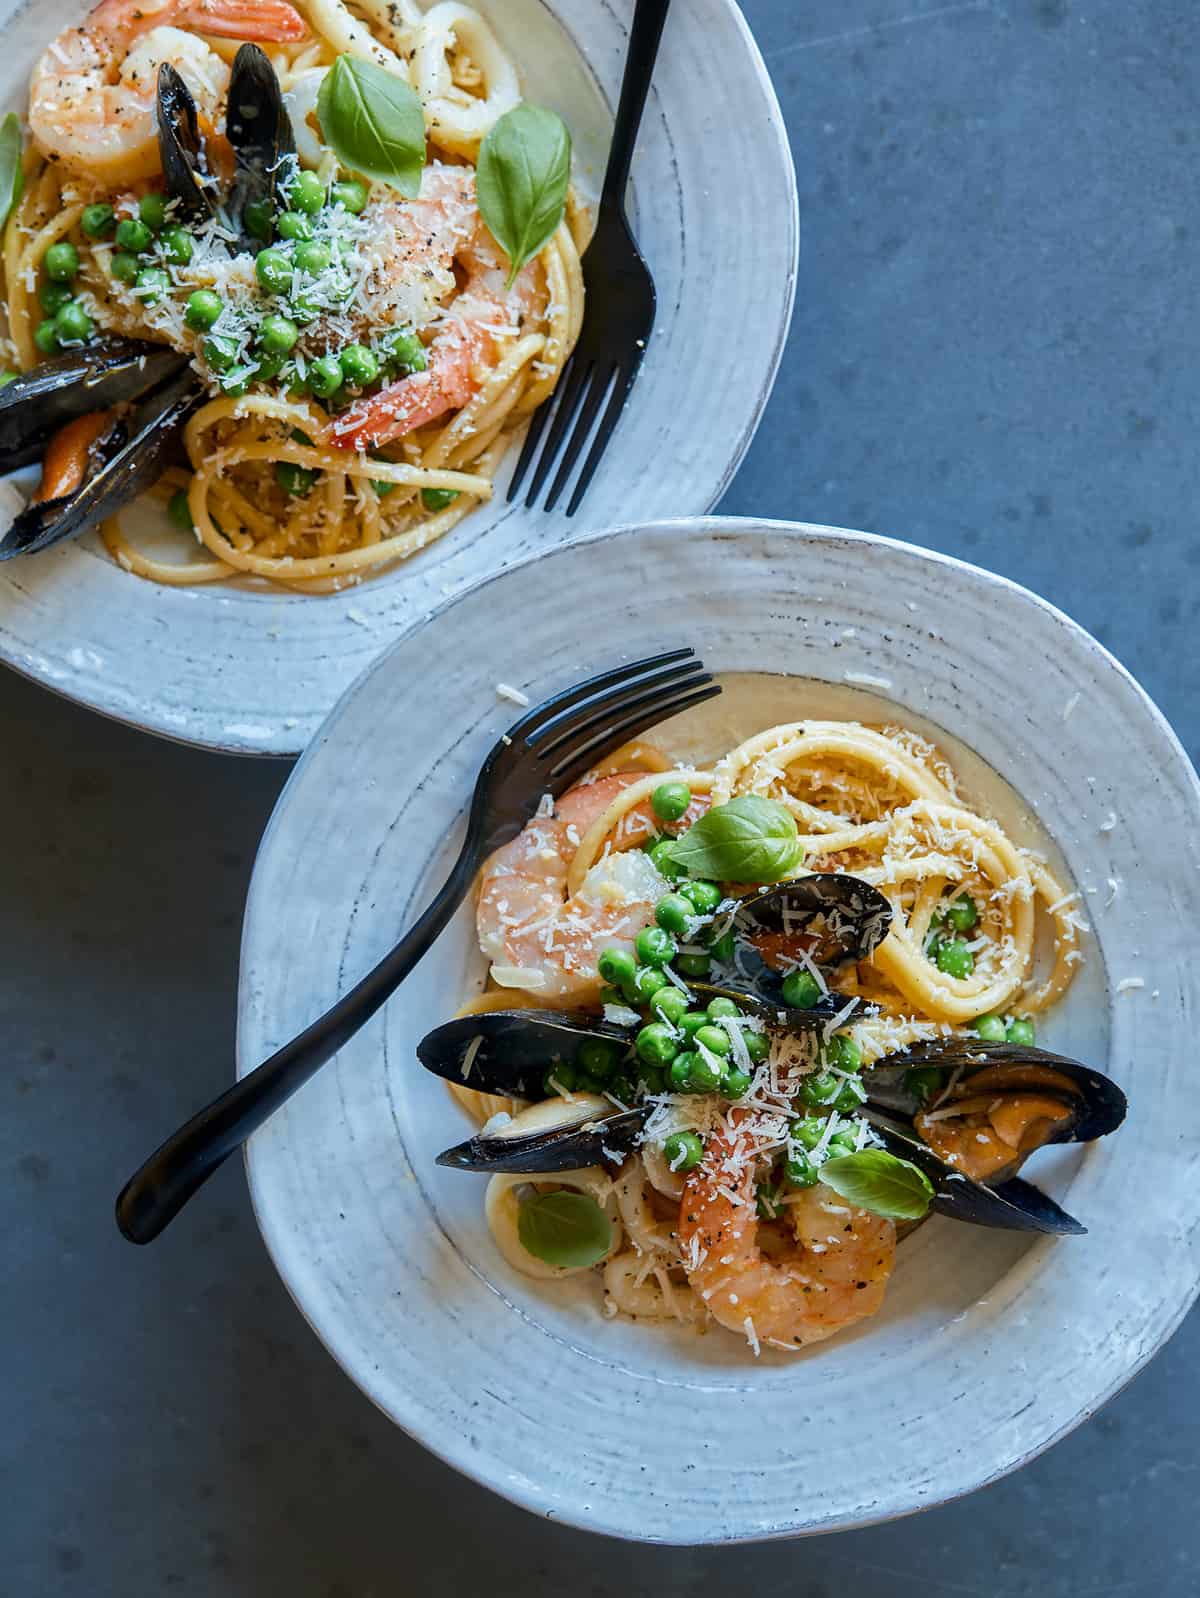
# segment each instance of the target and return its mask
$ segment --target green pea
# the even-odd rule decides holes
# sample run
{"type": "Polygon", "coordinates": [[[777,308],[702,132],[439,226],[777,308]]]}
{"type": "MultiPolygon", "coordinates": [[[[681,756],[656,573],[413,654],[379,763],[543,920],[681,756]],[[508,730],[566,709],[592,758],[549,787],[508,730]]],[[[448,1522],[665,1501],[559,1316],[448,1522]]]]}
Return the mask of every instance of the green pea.
{"type": "Polygon", "coordinates": [[[797,1094],[804,1105],[811,1108],[831,1107],[841,1092],[843,1079],[831,1072],[823,1070],[805,1075],[797,1094]]]}
{"type": "Polygon", "coordinates": [[[339,359],[346,382],[356,387],[365,388],[375,381],[379,374],[379,362],[374,353],[361,344],[351,344],[340,352],[339,359]]]}
{"type": "Polygon", "coordinates": [[[935,959],[936,951],[942,938],[945,919],[943,912],[937,911],[931,917],[923,951],[930,960],[935,959]]]}
{"type": "Polygon", "coordinates": [[[18,379],[19,374],[15,371],[3,368],[0,372],[0,388],[4,388],[18,379]]]}
{"type": "Polygon", "coordinates": [[[911,1067],[905,1072],[903,1080],[905,1089],[922,1105],[929,1103],[941,1090],[944,1084],[944,1073],[939,1067],[911,1067]]]}
{"type": "Polygon", "coordinates": [[[732,1045],[727,1032],[722,1028],[707,1024],[698,1029],[694,1036],[697,1045],[702,1045],[714,1054],[724,1057],[730,1053],[732,1045]]]}
{"type": "Polygon", "coordinates": [[[684,1173],[694,1170],[702,1161],[704,1150],[703,1142],[696,1132],[690,1130],[673,1133],[663,1143],[663,1152],[669,1167],[673,1171],[684,1173]]]}
{"type": "Polygon", "coordinates": [[[688,1002],[684,994],[668,981],[662,988],[652,995],[650,1002],[650,1010],[667,1024],[677,1027],[686,1011],[688,1002]]]}
{"type": "Polygon", "coordinates": [[[149,227],[141,220],[127,217],[118,222],[115,234],[116,243],[120,250],[136,254],[143,253],[149,249],[153,236],[149,227]]]}
{"type": "Polygon", "coordinates": [[[665,974],[659,969],[652,966],[644,966],[636,970],[628,989],[633,999],[648,1004],[658,992],[671,985],[665,974]]]}
{"type": "Polygon", "coordinates": [[[290,205],[295,209],[309,215],[314,215],[322,209],[326,200],[325,186],[315,172],[308,170],[301,170],[288,186],[287,197],[290,205]]]}
{"type": "Polygon", "coordinates": [[[946,938],[938,944],[935,954],[935,960],[939,970],[958,979],[969,977],[974,967],[974,957],[967,944],[961,938],[946,938]]]}
{"type": "Polygon", "coordinates": [[[617,986],[605,985],[600,991],[600,1004],[605,1005],[610,1004],[623,1006],[625,1002],[625,996],[617,986]]]}
{"type": "Polygon", "coordinates": [[[79,269],[79,257],[75,246],[68,241],[60,241],[49,246],[46,250],[43,263],[46,274],[53,281],[65,283],[72,281],[79,269]]]}
{"type": "Polygon", "coordinates": [[[727,997],[719,996],[709,1002],[706,1012],[711,1022],[715,1022],[723,1018],[737,1019],[741,1017],[741,1012],[737,1004],[727,997]]]}
{"type": "MultiPolygon", "coordinates": [[[[625,1072],[621,1071],[614,1074],[607,1082],[607,1091],[623,1103],[629,1104],[634,1098],[636,1091],[636,1084],[632,1077],[625,1072]]],[[[662,1091],[662,1083],[660,1079],[655,1091],[662,1091]]]]}
{"type": "Polygon", "coordinates": [[[110,259],[109,269],[111,276],[121,283],[132,283],[136,277],[139,269],[138,261],[134,254],[125,252],[114,252],[110,259]]]}
{"type": "Polygon", "coordinates": [[[808,1009],[814,1006],[821,997],[820,985],[811,972],[805,969],[798,969],[787,974],[782,981],[782,996],[785,1004],[792,1008],[808,1009]]]}
{"type": "Polygon", "coordinates": [[[578,1081],[578,1075],[572,1063],[563,1061],[557,1063],[548,1070],[543,1079],[543,1088],[547,1097],[574,1092],[578,1081]]]}
{"type": "Polygon", "coordinates": [[[262,241],[269,241],[272,235],[272,210],[270,201],[266,199],[253,199],[246,203],[243,212],[243,221],[246,231],[253,237],[262,241]]]}
{"type": "Polygon", "coordinates": [[[299,331],[295,323],[283,315],[272,314],[265,317],[259,329],[258,344],[267,355],[284,356],[293,349],[299,337],[299,331]]]}
{"type": "Polygon", "coordinates": [[[692,1064],[701,1057],[693,1051],[684,1051],[676,1055],[670,1065],[668,1075],[672,1090],[679,1093],[691,1092],[690,1081],[692,1064]]]}
{"type": "Polygon", "coordinates": [[[727,1067],[723,1075],[720,1089],[723,1095],[732,1100],[740,1099],[749,1091],[752,1080],[751,1075],[739,1067],[727,1067]]]}
{"type": "Polygon", "coordinates": [[[586,1037],[580,1044],[577,1059],[577,1065],[601,1081],[607,1079],[615,1069],[623,1052],[621,1044],[616,1041],[597,1037],[586,1037]]]}
{"type": "Polygon", "coordinates": [[[677,955],[674,964],[680,975],[697,980],[703,979],[709,975],[711,964],[710,956],[706,953],[688,953],[677,955]]]}
{"type": "Polygon", "coordinates": [[[330,251],[326,245],[316,242],[305,242],[297,245],[294,256],[296,267],[300,270],[315,277],[327,270],[331,261],[330,251]]]}
{"type": "Polygon", "coordinates": [[[978,922],[978,912],[975,902],[969,894],[961,893],[949,903],[946,909],[946,920],[958,932],[970,932],[978,922]]]}
{"type": "Polygon", "coordinates": [[[658,820],[667,823],[676,821],[683,817],[691,802],[691,790],[685,782],[673,780],[661,784],[654,789],[651,795],[651,809],[658,820]]]}
{"type": "Polygon", "coordinates": [[[793,1122],[790,1133],[792,1141],[800,1145],[803,1150],[810,1152],[817,1147],[823,1137],[827,1122],[824,1117],[806,1117],[793,1122]]]}
{"type": "Polygon", "coordinates": [[[770,1040],[766,1033],[748,1030],[743,1030],[743,1040],[750,1058],[754,1064],[758,1064],[767,1058],[770,1051],[770,1040]]]}
{"type": "Polygon", "coordinates": [[[274,354],[264,354],[260,352],[256,356],[256,363],[253,378],[255,382],[266,384],[274,381],[282,371],[286,363],[286,356],[274,354]]]}
{"type": "Polygon", "coordinates": [[[143,196],[138,202],[138,214],[140,219],[152,232],[157,233],[163,228],[166,218],[166,200],[163,194],[152,192],[143,196]]]}
{"type": "Polygon", "coordinates": [[[195,526],[191,511],[187,492],[183,489],[173,493],[167,505],[168,516],[174,524],[183,530],[194,533],[195,526]]]}
{"type": "Polygon", "coordinates": [[[276,462],[275,471],[276,479],[280,487],[291,496],[300,497],[307,495],[311,490],[318,476],[316,471],[285,461],[276,462]]]}
{"type": "Polygon", "coordinates": [[[80,222],[81,229],[87,237],[98,240],[107,237],[115,225],[115,213],[112,205],[104,203],[95,203],[85,207],[81,215],[80,222]]]}
{"type": "Polygon", "coordinates": [[[302,326],[307,326],[320,318],[321,312],[320,308],[304,297],[300,296],[290,300],[288,308],[292,319],[302,326]]]}
{"type": "Polygon", "coordinates": [[[176,265],[185,266],[191,262],[193,255],[193,241],[186,229],[178,225],[172,225],[164,230],[160,242],[166,259],[176,265]]]}
{"type": "MultiPolygon", "coordinates": [[[[309,363],[307,370],[307,379],[313,393],[321,398],[330,398],[341,388],[343,380],[341,365],[336,356],[324,355],[309,363]]],[[[382,485],[390,488],[396,485],[382,485]]]]}
{"type": "Polygon", "coordinates": [[[986,1014],[977,1018],[974,1023],[974,1029],[982,1040],[990,1042],[1005,1042],[1006,1034],[1005,1023],[999,1015],[993,1014],[986,1014]]]}
{"type": "Polygon", "coordinates": [[[831,1138],[828,1147],[831,1158],[858,1152],[856,1133],[847,1129],[838,1132],[831,1138]]]}
{"type": "Polygon", "coordinates": [[[715,1093],[720,1088],[724,1072],[723,1063],[719,1060],[707,1059],[697,1052],[689,1055],[690,1062],[687,1080],[687,1091],[696,1094],[715,1093]]]}
{"type": "Polygon", "coordinates": [[[194,331],[206,331],[212,327],[220,317],[223,308],[221,299],[215,292],[205,289],[199,289],[190,294],[186,303],[184,319],[187,326],[194,331]]]}
{"type": "Polygon", "coordinates": [[[216,372],[221,373],[229,371],[238,359],[238,348],[233,340],[223,335],[213,335],[204,341],[203,352],[207,364],[216,372]]]}
{"type": "Polygon", "coordinates": [[[285,240],[306,241],[312,239],[312,223],[307,215],[299,211],[285,211],[277,217],[275,227],[279,236],[285,240]]]}
{"type": "Polygon", "coordinates": [[[47,316],[53,316],[72,299],[72,291],[69,285],[55,282],[47,278],[40,286],[38,296],[40,304],[47,316]]]}
{"type": "Polygon", "coordinates": [[[59,343],[56,323],[54,318],[48,318],[39,323],[34,335],[34,341],[40,351],[45,354],[55,353],[59,348],[59,343]]]}
{"type": "Polygon", "coordinates": [[[686,875],[686,871],[675,862],[671,853],[673,840],[661,837],[648,852],[652,861],[662,876],[671,882],[677,882],[686,875]]]}
{"type": "Polygon", "coordinates": [[[1005,1034],[1005,1040],[1008,1044],[1024,1047],[1034,1047],[1036,1038],[1036,1031],[1034,1023],[1027,1019],[1013,1019],[1007,1027],[1005,1034]]]}
{"type": "Polygon", "coordinates": [[[255,262],[255,271],[257,280],[261,288],[266,292],[277,295],[285,294],[291,285],[293,274],[292,265],[286,256],[276,249],[269,247],[259,252],[255,262]]]}
{"type": "Polygon", "coordinates": [[[252,373],[242,367],[235,375],[231,374],[220,376],[219,385],[222,391],[227,397],[240,398],[248,394],[252,373]]]}
{"type": "Polygon", "coordinates": [[[659,927],[670,933],[685,935],[694,917],[694,909],[687,899],[679,894],[669,894],[660,899],[655,908],[655,919],[659,927]]]}
{"type": "Polygon", "coordinates": [[[371,486],[379,499],[386,498],[398,485],[389,481],[377,480],[370,480],[371,486]]]}
{"type": "Polygon", "coordinates": [[[413,331],[406,329],[392,329],[382,337],[379,343],[380,354],[385,370],[391,375],[409,375],[426,369],[428,362],[424,345],[413,331]]]}
{"type": "Polygon", "coordinates": [[[55,317],[55,322],[60,344],[82,343],[91,337],[94,330],[94,323],[83,306],[78,301],[70,300],[60,308],[55,317]]]}
{"type": "Polygon", "coordinates": [[[332,204],[339,205],[353,214],[360,214],[366,205],[368,197],[366,188],[362,183],[355,180],[336,182],[332,187],[330,197],[332,204]]]}
{"type": "Polygon", "coordinates": [[[813,1186],[819,1180],[818,1173],[806,1153],[798,1149],[794,1149],[784,1163],[783,1169],[786,1182],[789,1186],[797,1188],[807,1188],[813,1186]]]}
{"type": "Polygon", "coordinates": [[[851,1077],[843,1079],[838,1093],[832,1102],[832,1107],[840,1113],[849,1114],[858,1108],[866,1099],[866,1089],[858,1078],[851,1077]]]}
{"type": "Polygon", "coordinates": [[[713,914],[722,900],[722,892],[717,884],[702,879],[681,883],[679,893],[690,902],[697,914],[704,915],[713,914]]]}
{"type": "Polygon", "coordinates": [[[661,967],[671,962],[678,950],[674,938],[660,927],[654,926],[645,928],[637,934],[635,941],[635,950],[640,961],[645,965],[661,967]]]}
{"type": "Polygon", "coordinates": [[[605,1085],[592,1074],[580,1069],[578,1072],[576,1089],[579,1093],[601,1095],[605,1092],[605,1085]]]}
{"type": "Polygon", "coordinates": [[[862,1067],[862,1058],[860,1048],[849,1033],[835,1033],[829,1040],[825,1048],[825,1061],[829,1067],[848,1072],[857,1072],[862,1067]]]}
{"type": "Polygon", "coordinates": [[[735,937],[732,931],[728,931],[717,938],[712,940],[709,947],[712,958],[724,964],[728,964],[733,961],[736,949],[735,937]]]}
{"type": "Polygon", "coordinates": [[[169,274],[162,267],[148,266],[139,270],[133,285],[134,292],[145,305],[153,305],[171,288],[169,274]]]}
{"type": "Polygon", "coordinates": [[[458,491],[433,488],[426,488],[421,490],[421,498],[424,508],[435,513],[447,508],[452,502],[458,498],[458,491]]]}
{"type": "Polygon", "coordinates": [[[694,1037],[697,1031],[709,1021],[706,1011],[685,1011],[678,1024],[689,1039],[694,1037]]]}
{"type": "Polygon", "coordinates": [[[679,1051],[677,1042],[668,1026],[661,1022],[651,1022],[639,1031],[635,1040],[635,1048],[639,1058],[650,1065],[664,1067],[671,1063],[679,1051]]]}
{"type": "Polygon", "coordinates": [[[603,981],[617,988],[624,988],[633,982],[637,967],[633,955],[627,950],[616,946],[602,950],[597,963],[598,974],[603,981]]]}

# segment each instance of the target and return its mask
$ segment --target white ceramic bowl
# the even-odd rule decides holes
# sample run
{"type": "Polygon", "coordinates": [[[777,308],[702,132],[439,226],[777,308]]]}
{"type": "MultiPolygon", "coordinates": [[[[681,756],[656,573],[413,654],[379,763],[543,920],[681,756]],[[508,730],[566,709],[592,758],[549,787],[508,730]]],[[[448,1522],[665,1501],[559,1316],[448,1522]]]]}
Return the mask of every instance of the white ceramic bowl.
{"type": "Polygon", "coordinates": [[[1196,1292],[1200,1206],[1191,1061],[1200,979],[1180,935],[1200,922],[1200,787],[1166,722],[1118,663],[1067,617],[1005,579],[903,544],[836,529],[714,519],[627,529],[562,548],[477,586],[402,639],[347,694],[292,776],[264,840],[253,878],[243,948],[239,1057],[244,1071],[296,1032],[386,950],[443,878],[480,759],[518,712],[494,694],[498,678],[538,699],[604,666],[686,641],[713,670],[790,673],[804,692],[853,712],[865,690],[966,745],[1011,783],[1062,851],[1094,928],[1082,977],[1042,1031],[1046,1040],[1109,1071],[1131,1094],[1131,1115],[1118,1134],[1085,1150],[1043,1152],[1031,1173],[1091,1227],[1086,1238],[1034,1240],[933,1219],[904,1243],[883,1313],[841,1338],[797,1356],[767,1353],[756,1362],[736,1339],[604,1320],[594,1279],[540,1285],[513,1274],[496,1252],[483,1221],[483,1179],[434,1167],[435,1153],[465,1135],[463,1115],[413,1057],[417,1038],[450,1014],[482,969],[466,907],[384,1013],[249,1144],[249,1177],[260,1224],[279,1271],[318,1335],[368,1396],[429,1449],[502,1494],[549,1517],[629,1538],[690,1543],[762,1538],[864,1524],[941,1502],[1009,1472],[1069,1430],[1124,1384],[1173,1330],[1196,1292]]]}
{"type": "MultiPolygon", "coordinates": [[[[301,751],[339,695],[382,648],[451,593],[528,554],[627,518],[631,505],[648,517],[700,513],[716,503],[750,442],[782,353],[794,294],[797,242],[795,180],[782,119],[759,52],[734,0],[689,0],[672,8],[634,160],[633,209],[637,233],[658,285],[658,318],[641,374],[597,475],[575,519],[505,504],[512,451],[493,499],[427,552],[339,596],[301,596],[247,584],[167,590],[117,569],[94,538],[0,566],[0,661],[106,714],[172,738],[230,752],[284,755],[301,751]]],[[[527,97],[560,110],[574,131],[578,181],[586,192],[600,189],[633,0],[476,0],[518,63],[527,97]]],[[[0,110],[25,110],[29,69],[50,39],[87,9],[79,0],[0,1],[0,110]]]]}

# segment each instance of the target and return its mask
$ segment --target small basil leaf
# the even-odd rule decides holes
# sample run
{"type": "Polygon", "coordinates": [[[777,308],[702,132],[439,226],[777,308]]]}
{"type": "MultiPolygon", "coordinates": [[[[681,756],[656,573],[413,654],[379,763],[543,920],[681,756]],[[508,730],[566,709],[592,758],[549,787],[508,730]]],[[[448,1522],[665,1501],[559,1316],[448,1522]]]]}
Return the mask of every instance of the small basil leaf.
{"type": "Polygon", "coordinates": [[[22,164],[22,143],[19,119],[15,113],[9,112],[0,123],[0,228],[4,224],[23,193],[24,179],[22,164]]]}
{"type": "Polygon", "coordinates": [[[560,1267],[593,1266],[605,1257],[611,1246],[611,1223],[595,1200],[587,1194],[563,1190],[528,1197],[520,1205],[518,1215],[518,1237],[523,1247],[535,1257],[550,1265],[560,1267]]]}
{"type": "Polygon", "coordinates": [[[324,136],[344,166],[373,180],[390,185],[409,199],[418,196],[425,159],[425,121],[420,101],[409,85],[374,63],[344,54],[338,56],[322,83],[316,108],[324,136]]]}
{"type": "Polygon", "coordinates": [[[721,806],[713,807],[670,846],[670,858],[695,876],[738,882],[767,883],[793,876],[805,857],[793,816],[781,803],[756,796],[740,796],[721,806]]]}
{"type": "Polygon", "coordinates": [[[477,166],[476,181],[478,205],[486,225],[510,258],[509,287],[522,267],[544,247],[562,220],[570,176],[571,142],[567,127],[554,112],[524,102],[500,117],[481,144],[477,166]]]}
{"type": "Polygon", "coordinates": [[[819,1167],[819,1179],[839,1195],[860,1208],[890,1219],[917,1220],[925,1215],[935,1193],[926,1175],[913,1164],[880,1149],[865,1149],[858,1152],[830,1159],[819,1167]]]}

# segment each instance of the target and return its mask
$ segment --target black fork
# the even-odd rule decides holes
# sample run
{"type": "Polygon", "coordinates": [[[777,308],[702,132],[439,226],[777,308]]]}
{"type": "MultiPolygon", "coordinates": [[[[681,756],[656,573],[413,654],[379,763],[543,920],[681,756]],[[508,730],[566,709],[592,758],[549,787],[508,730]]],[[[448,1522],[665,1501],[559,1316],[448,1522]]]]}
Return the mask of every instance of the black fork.
{"type": "Polygon", "coordinates": [[[544,507],[552,511],[563,493],[603,405],[603,415],[565,511],[568,517],[576,512],[616,426],[642,362],[655,318],[656,298],[653,279],[633,236],[625,210],[625,197],[634,146],[670,0],[637,0],[613,137],[599,208],[596,231],[582,259],[586,306],[579,339],[554,394],[534,415],[506,497],[515,501],[553,411],[554,417],[524,503],[533,509],[547,477],[562,452],[544,507]]]}
{"type": "Polygon", "coordinates": [[[466,895],[483,858],[517,834],[534,813],[543,794],[561,795],[596,763],[643,730],[722,691],[687,647],[618,667],[561,692],[528,712],[489,752],[475,784],[463,846],[447,880],[423,914],[387,956],[324,1015],[177,1130],[133,1175],[116,1199],[118,1227],[131,1242],[146,1243],[154,1239],[220,1165],[375,1014],[432,945],[466,895]]]}

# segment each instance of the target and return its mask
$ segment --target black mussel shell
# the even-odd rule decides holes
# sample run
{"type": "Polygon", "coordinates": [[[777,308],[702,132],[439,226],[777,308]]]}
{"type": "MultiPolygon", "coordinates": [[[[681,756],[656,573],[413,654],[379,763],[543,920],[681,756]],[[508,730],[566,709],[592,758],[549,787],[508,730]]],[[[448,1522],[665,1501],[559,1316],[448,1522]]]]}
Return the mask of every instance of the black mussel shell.
{"type": "Polygon", "coordinates": [[[647,1115],[643,1108],[622,1111],[608,1101],[588,1094],[537,1107],[545,1111],[546,1129],[507,1137],[500,1131],[488,1136],[478,1135],[438,1155],[437,1164],[478,1173],[540,1174],[577,1169],[602,1163],[611,1154],[623,1154],[632,1149],[647,1115]]]}
{"type": "Polygon", "coordinates": [[[232,70],[226,113],[227,135],[236,157],[236,171],[228,208],[233,222],[238,226],[248,247],[256,247],[255,240],[246,233],[243,221],[246,205],[253,201],[267,202],[273,207],[281,158],[295,153],[294,132],[283,101],[278,78],[266,54],[256,45],[248,43],[239,48],[232,70]]]}
{"type": "Polygon", "coordinates": [[[866,959],[883,940],[891,926],[892,910],[890,903],[877,889],[857,877],[838,873],[816,873],[762,889],[740,901],[735,916],[735,929],[744,937],[752,931],[773,933],[805,930],[816,917],[822,918],[821,941],[811,956],[818,966],[835,965],[844,959],[866,959]]]}
{"type": "Polygon", "coordinates": [[[0,541],[0,560],[35,552],[94,527],[135,498],[161,475],[188,417],[205,398],[194,373],[186,367],[143,400],[108,436],[107,459],[77,493],[65,498],[31,504],[17,516],[0,541]]]}
{"type": "Polygon", "coordinates": [[[935,1191],[933,1209],[958,1221],[995,1228],[1060,1235],[1082,1235],[1088,1229],[1029,1182],[1017,1177],[989,1187],[946,1165],[921,1139],[910,1124],[868,1106],[862,1112],[890,1152],[916,1165],[929,1179],[935,1191]]]}
{"type": "MultiPolygon", "coordinates": [[[[919,1044],[879,1062],[862,1074],[870,1103],[910,1118],[926,1106],[922,1097],[909,1086],[908,1071],[918,1068],[935,1067],[945,1071],[947,1083],[956,1070],[958,1084],[969,1085],[972,1076],[983,1070],[1001,1066],[1043,1068],[1069,1079],[1078,1092],[1065,1097],[1077,1112],[1071,1122],[1056,1130],[1049,1142],[1089,1142],[1113,1132],[1124,1120],[1128,1101],[1120,1088],[1102,1073],[1071,1058],[1038,1048],[954,1037],[919,1044]]],[[[1053,1094],[1054,1086],[1013,1081],[1014,1090],[1026,1087],[1053,1094]]]]}
{"type": "Polygon", "coordinates": [[[120,339],[103,339],[45,361],[0,388],[0,473],[6,473],[40,459],[51,436],[64,424],[86,414],[139,398],[188,364],[186,355],[149,343],[120,339]]]}
{"type": "Polygon", "coordinates": [[[161,165],[169,195],[178,202],[181,216],[190,221],[204,220],[214,214],[216,207],[215,181],[208,171],[198,125],[196,105],[184,79],[169,62],[159,66],[156,95],[158,138],[161,165]]]}
{"type": "Polygon", "coordinates": [[[584,1041],[593,1037],[629,1046],[633,1033],[608,1024],[592,1015],[563,1011],[514,1010],[489,1012],[457,1018],[427,1033],[417,1046],[418,1058],[427,1070],[459,1085],[492,1094],[542,1100],[544,1075],[556,1062],[574,1062],[584,1041]],[[474,1055],[466,1075],[462,1068],[470,1045],[476,1037],[483,1040],[474,1055]]]}

